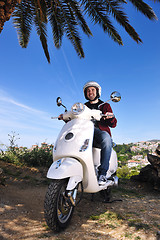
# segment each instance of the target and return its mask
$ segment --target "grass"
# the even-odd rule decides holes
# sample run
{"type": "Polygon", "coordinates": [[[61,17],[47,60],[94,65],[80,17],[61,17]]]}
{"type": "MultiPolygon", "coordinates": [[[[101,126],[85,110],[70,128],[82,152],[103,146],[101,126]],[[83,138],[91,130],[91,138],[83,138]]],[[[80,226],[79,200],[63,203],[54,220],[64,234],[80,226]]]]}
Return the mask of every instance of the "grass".
{"type": "Polygon", "coordinates": [[[100,214],[99,216],[97,215],[91,215],[90,218],[92,220],[99,220],[100,218],[100,214]]]}
{"type": "Polygon", "coordinates": [[[141,237],[137,236],[136,235],[135,240],[141,240],[141,237]]]}
{"type": "Polygon", "coordinates": [[[112,224],[107,224],[108,227],[112,229],[116,229],[118,227],[112,224]]]}
{"type": "MultiPolygon", "coordinates": [[[[101,228],[103,226],[111,229],[115,229],[125,222],[127,222],[128,226],[130,227],[134,227],[136,231],[141,230],[147,230],[151,228],[148,224],[142,222],[142,220],[137,218],[135,218],[137,219],[131,218],[135,216],[135,212],[131,212],[123,216],[121,214],[114,212],[110,211],[106,211],[105,213],[98,215],[91,215],[90,218],[91,220],[95,221],[97,225],[101,224],[101,228]],[[127,219],[128,218],[130,219],[127,219]]],[[[132,229],[132,231],[131,232],[128,228],[128,231],[124,233],[123,237],[128,240],[130,239],[139,240],[142,238],[139,236],[135,236],[132,229]]]]}
{"type": "MultiPolygon", "coordinates": [[[[98,215],[92,215],[91,214],[90,219],[94,221],[98,224],[105,225],[105,227],[111,228],[112,229],[116,229],[122,222],[126,221],[129,227],[134,227],[136,231],[141,230],[147,230],[151,229],[151,226],[145,223],[143,223],[141,219],[135,218],[135,213],[133,212],[131,212],[123,216],[121,214],[114,212],[110,211],[106,211],[105,213],[98,215]]],[[[127,239],[133,239],[133,233],[132,233],[128,231],[128,232],[125,233],[124,237],[127,239]]],[[[139,240],[141,239],[138,235],[137,237],[136,235],[135,240],[139,240]]]]}
{"type": "Polygon", "coordinates": [[[46,231],[50,230],[50,229],[46,223],[44,223],[43,222],[42,227],[44,227],[46,231]]]}
{"type": "Polygon", "coordinates": [[[107,220],[113,221],[116,220],[123,220],[124,218],[121,214],[109,211],[108,211],[104,213],[99,215],[91,215],[90,218],[91,220],[96,221],[98,220],[99,223],[102,223],[106,221],[107,220]]]}
{"type": "Polygon", "coordinates": [[[131,189],[126,189],[124,185],[124,187],[119,186],[118,188],[113,188],[112,191],[113,193],[117,193],[117,192],[121,194],[121,196],[128,197],[128,198],[133,197],[140,198],[140,200],[143,196],[144,198],[144,195],[140,194],[135,190],[131,189]]]}
{"type": "Polygon", "coordinates": [[[128,226],[131,227],[135,227],[136,230],[138,230],[142,229],[146,230],[151,228],[149,225],[142,222],[141,219],[128,219],[128,226]]]}
{"type": "Polygon", "coordinates": [[[132,238],[132,234],[130,233],[125,233],[125,238],[130,239],[132,238]]]}

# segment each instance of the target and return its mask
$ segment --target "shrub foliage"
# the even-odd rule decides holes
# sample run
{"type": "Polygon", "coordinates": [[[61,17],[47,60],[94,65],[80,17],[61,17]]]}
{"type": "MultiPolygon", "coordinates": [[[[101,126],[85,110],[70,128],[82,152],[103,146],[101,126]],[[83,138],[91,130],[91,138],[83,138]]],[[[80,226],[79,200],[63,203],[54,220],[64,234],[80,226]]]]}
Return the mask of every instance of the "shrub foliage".
{"type": "Polygon", "coordinates": [[[48,167],[51,165],[52,161],[52,150],[49,148],[48,147],[44,149],[43,148],[39,148],[37,147],[32,150],[30,150],[26,148],[18,148],[18,147],[11,150],[10,148],[6,151],[1,153],[0,156],[0,160],[1,160],[18,165],[23,166],[23,165],[31,167],[40,167],[45,166],[43,167],[48,167]]]}

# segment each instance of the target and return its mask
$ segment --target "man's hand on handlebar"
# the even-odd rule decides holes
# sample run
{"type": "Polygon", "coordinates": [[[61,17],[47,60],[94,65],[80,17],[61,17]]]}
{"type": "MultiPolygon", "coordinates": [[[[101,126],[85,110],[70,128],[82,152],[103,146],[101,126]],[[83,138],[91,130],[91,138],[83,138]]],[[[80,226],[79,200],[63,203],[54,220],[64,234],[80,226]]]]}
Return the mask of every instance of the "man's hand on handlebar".
{"type": "Polygon", "coordinates": [[[108,112],[104,114],[103,113],[103,118],[104,120],[114,118],[115,117],[113,113],[109,112],[108,112]]]}

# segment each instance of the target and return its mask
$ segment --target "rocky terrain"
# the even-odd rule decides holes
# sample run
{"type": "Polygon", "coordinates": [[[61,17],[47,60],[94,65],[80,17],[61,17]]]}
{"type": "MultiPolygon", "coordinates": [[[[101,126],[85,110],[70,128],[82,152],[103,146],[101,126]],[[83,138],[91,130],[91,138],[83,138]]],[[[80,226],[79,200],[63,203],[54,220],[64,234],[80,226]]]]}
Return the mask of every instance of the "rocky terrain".
{"type": "Polygon", "coordinates": [[[46,240],[60,240],[66,239],[70,240],[83,239],[91,240],[95,239],[124,240],[132,239],[136,240],[141,239],[152,240],[157,239],[157,233],[160,229],[160,192],[154,190],[149,184],[134,182],[129,180],[121,181],[118,188],[112,190],[111,203],[103,203],[100,194],[94,194],[93,201],[91,201],[93,195],[89,194],[84,194],[83,199],[75,209],[70,225],[66,230],[60,233],[54,233],[46,225],[43,213],[43,204],[44,198],[47,188],[47,182],[45,176],[46,170],[33,168],[17,167],[11,164],[0,162],[0,167],[3,171],[5,179],[0,186],[0,240],[40,240],[46,240]]]}

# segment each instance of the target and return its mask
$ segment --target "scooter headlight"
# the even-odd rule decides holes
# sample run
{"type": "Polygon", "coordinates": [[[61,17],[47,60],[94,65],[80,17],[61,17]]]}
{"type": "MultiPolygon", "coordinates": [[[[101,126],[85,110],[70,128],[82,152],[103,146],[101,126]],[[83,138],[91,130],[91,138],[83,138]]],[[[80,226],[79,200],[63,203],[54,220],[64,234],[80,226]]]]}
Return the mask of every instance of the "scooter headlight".
{"type": "Polygon", "coordinates": [[[72,106],[71,110],[73,114],[77,115],[83,112],[85,107],[83,103],[76,103],[72,106]]]}

